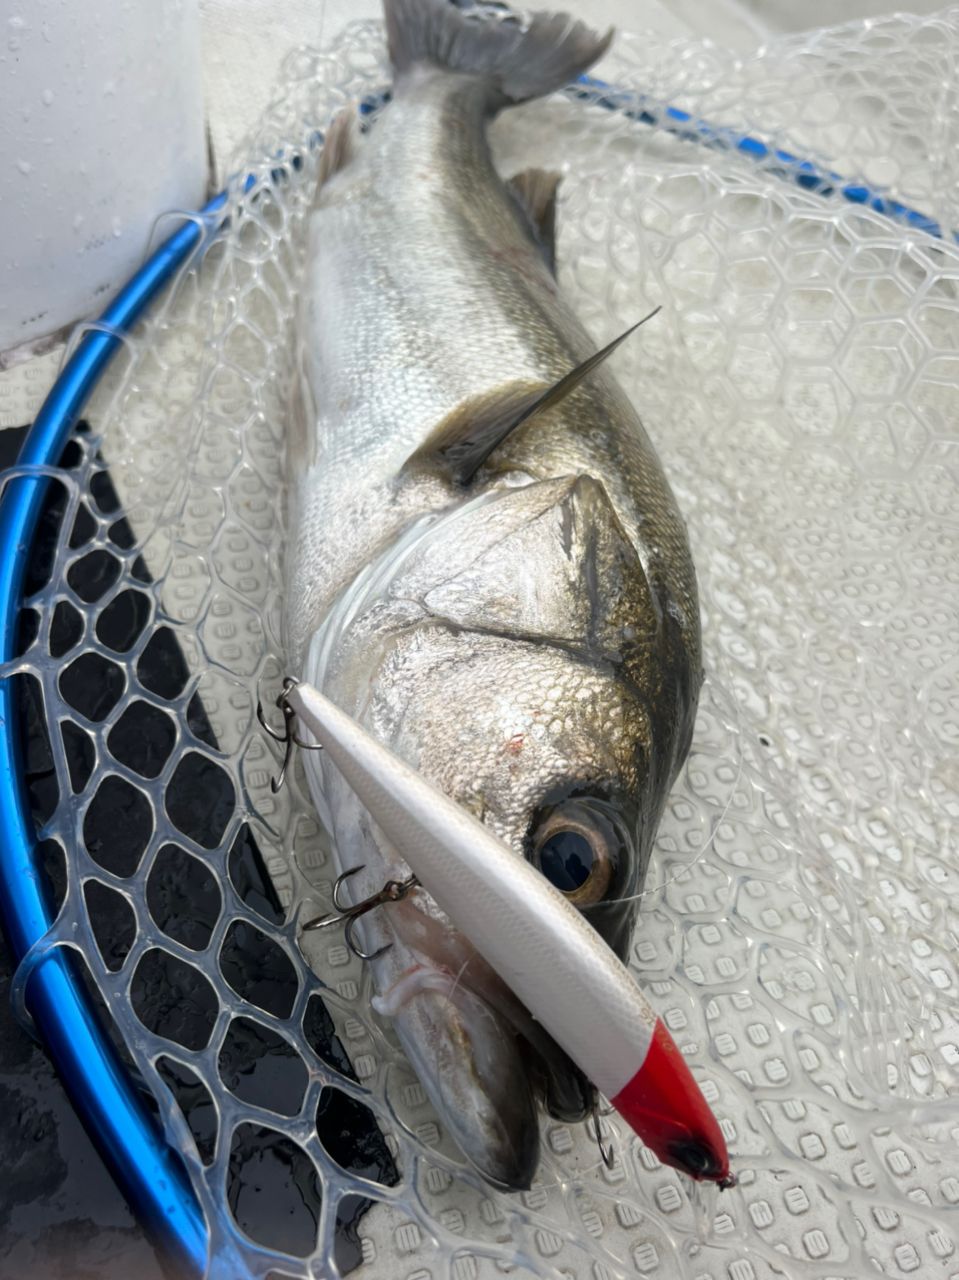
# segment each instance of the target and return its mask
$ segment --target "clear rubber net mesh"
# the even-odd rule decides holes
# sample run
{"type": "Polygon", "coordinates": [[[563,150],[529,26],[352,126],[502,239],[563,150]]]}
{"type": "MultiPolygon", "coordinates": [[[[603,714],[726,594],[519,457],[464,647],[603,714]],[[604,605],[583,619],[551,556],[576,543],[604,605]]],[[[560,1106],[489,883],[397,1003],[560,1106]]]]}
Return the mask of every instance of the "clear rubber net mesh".
{"type": "Polygon", "coordinates": [[[941,240],[839,199],[810,194],[746,156],[681,140],[620,113],[562,95],[504,114],[492,134],[503,172],[535,164],[565,169],[558,218],[560,284],[599,344],[660,302],[664,310],[614,361],[659,451],[687,519],[701,586],[707,678],[692,753],[662,821],[632,949],[632,966],[689,1060],[727,1135],[740,1187],[720,1198],[697,1197],[613,1118],[604,1122],[618,1155],[609,1171],[583,1128],[543,1119],[542,1166],[528,1194],[497,1194],[465,1166],[369,999],[369,976],[335,934],[298,936],[298,922],[329,906],[333,867],[298,770],[277,797],[268,786],[279,760],[254,719],[258,692],[268,707],[286,670],[282,647],[283,461],[292,320],[318,137],[336,110],[389,84],[379,27],[355,26],[328,52],[299,51],[287,62],[281,96],[235,164],[253,186],[231,197],[228,221],[118,357],[56,488],[64,518],[48,581],[35,582],[24,659],[49,741],[29,762],[35,792],[46,769],[42,836],[65,856],[64,903],[52,936],[77,945],[139,1077],[155,1095],[170,1142],[181,1150],[211,1228],[211,1274],[439,1278],[678,1276],[699,1280],[951,1274],[959,1269],[959,847],[959,445],[959,181],[959,10],[925,20],[898,17],[782,41],[741,62],[713,47],[620,37],[608,80],[881,186],[941,221],[941,240]]]}

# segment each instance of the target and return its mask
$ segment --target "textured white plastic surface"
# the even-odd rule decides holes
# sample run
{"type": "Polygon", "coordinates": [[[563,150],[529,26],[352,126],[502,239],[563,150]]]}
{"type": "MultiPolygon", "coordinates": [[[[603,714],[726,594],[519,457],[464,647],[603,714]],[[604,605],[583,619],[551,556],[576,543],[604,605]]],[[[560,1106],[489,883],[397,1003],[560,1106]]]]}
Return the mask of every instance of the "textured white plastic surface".
{"type": "MultiPolygon", "coordinates": [[[[225,850],[246,815],[299,919],[329,908],[329,864],[301,782],[274,798],[267,783],[276,765],[254,721],[255,687],[275,697],[285,667],[278,637],[283,539],[280,480],[288,373],[287,337],[310,184],[274,157],[386,78],[379,29],[365,26],[323,56],[303,51],[289,60],[285,91],[240,159],[256,170],[257,190],[205,261],[134,341],[90,413],[138,540],[156,580],[148,591],[185,645],[239,802],[217,850],[198,850],[224,882],[224,906],[207,950],[190,955],[166,940],[145,906],[143,878],[159,843],[178,836],[162,804],[172,764],[151,784],[156,826],[140,872],[116,886],[137,910],[138,942],[119,973],[98,964],[77,876],[111,879],[77,848],[63,929],[87,943],[93,972],[147,1080],[170,1045],[141,1026],[128,1006],[131,970],[146,946],[161,944],[205,971],[220,1001],[211,1046],[187,1058],[215,1092],[222,1130],[250,1120],[289,1133],[320,1169],[326,1203],[313,1262],[256,1254],[261,1271],[330,1276],[331,1206],[350,1193],[381,1202],[363,1221],[365,1277],[480,1280],[502,1273],[595,1280],[636,1275],[701,1280],[952,1276],[959,1273],[959,986],[955,961],[959,923],[959,520],[959,253],[953,240],[936,241],[874,214],[800,191],[741,157],[704,151],[597,108],[556,99],[506,114],[493,131],[504,172],[532,163],[567,166],[558,222],[560,279],[599,343],[660,301],[664,313],[616,363],[654,438],[688,521],[702,592],[707,678],[692,753],[660,829],[631,963],[722,1120],[741,1187],[697,1211],[678,1178],[616,1124],[617,1167],[608,1173],[583,1131],[544,1119],[541,1175],[530,1193],[505,1197],[478,1183],[449,1143],[368,1000],[368,979],[338,938],[312,936],[304,945],[359,1082],[314,1061],[301,1112],[288,1120],[241,1101],[218,1082],[216,1049],[231,1015],[245,1010],[215,962],[226,929],[244,910],[225,882],[225,850]],[[391,1139],[403,1179],[387,1189],[344,1171],[318,1143],[311,1122],[320,1088],[330,1082],[373,1108],[391,1139]]],[[[959,226],[959,12],[927,20],[898,18],[785,41],[742,63],[707,46],[620,41],[616,80],[882,183],[947,226],[959,226]]],[[[163,1112],[221,1240],[234,1235],[223,1193],[229,1144],[202,1166],[177,1109],[161,1090],[163,1112]]],[[[107,737],[131,696],[137,651],[123,657],[132,682],[94,734],[96,763],[84,795],[65,799],[50,827],[75,849],[78,811],[110,765],[107,737]]],[[[288,1019],[261,1017],[294,1043],[312,979],[290,927],[259,924],[294,964],[298,992],[288,1019]]],[[[43,634],[21,665],[42,675],[49,714],[58,715],[57,662],[42,653],[43,634]]],[[[102,650],[91,623],[102,606],[74,599],[64,572],[42,599],[69,598],[90,622],[80,648],[102,650]]],[[[176,705],[179,750],[192,744],[184,700],[176,705]]],[[[79,487],[102,465],[89,453],[79,487]]],[[[63,550],[63,570],[90,547],[63,550]]]]}
{"type": "Polygon", "coordinates": [[[121,6],[102,0],[66,5],[53,0],[9,0],[0,11],[0,238],[0,368],[43,347],[41,340],[58,341],[63,327],[103,308],[143,258],[158,209],[199,207],[203,200],[207,177],[197,0],[141,0],[121,6]]]}

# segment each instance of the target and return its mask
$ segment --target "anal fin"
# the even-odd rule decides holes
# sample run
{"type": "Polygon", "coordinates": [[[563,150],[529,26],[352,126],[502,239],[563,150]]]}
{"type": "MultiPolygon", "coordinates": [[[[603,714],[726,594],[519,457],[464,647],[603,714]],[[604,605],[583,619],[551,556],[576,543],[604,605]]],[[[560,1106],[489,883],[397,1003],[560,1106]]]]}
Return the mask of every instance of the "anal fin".
{"type": "Polygon", "coordinates": [[[538,414],[556,406],[616,350],[625,339],[660,311],[661,307],[657,307],[608,344],[575,367],[553,384],[547,387],[515,383],[489,396],[468,402],[450,415],[410,457],[405,464],[407,468],[434,459],[442,463],[457,483],[467,485],[492,452],[516,429],[538,414]]]}
{"type": "Polygon", "coordinates": [[[549,268],[555,275],[556,263],[555,224],[558,186],[562,176],[559,172],[531,168],[514,175],[507,183],[508,188],[528,220],[534,239],[541,250],[549,268]]]}

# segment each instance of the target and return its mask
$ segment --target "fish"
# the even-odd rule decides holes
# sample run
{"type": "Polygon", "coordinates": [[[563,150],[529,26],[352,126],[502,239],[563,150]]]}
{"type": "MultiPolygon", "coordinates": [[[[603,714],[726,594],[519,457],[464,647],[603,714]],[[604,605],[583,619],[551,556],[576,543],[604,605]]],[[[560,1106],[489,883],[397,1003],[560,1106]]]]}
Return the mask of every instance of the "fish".
{"type": "MultiPolygon", "coordinates": [[[[607,361],[618,342],[599,348],[563,296],[556,274],[557,174],[535,168],[505,179],[494,168],[486,129],[497,112],[561,88],[599,60],[612,39],[563,14],[520,14],[500,4],[419,0],[385,0],[384,15],[394,79],[391,101],[368,128],[347,108],[326,129],[308,223],[298,305],[286,453],[288,507],[284,622],[289,671],[324,695],[560,890],[619,957],[627,957],[652,846],[671,786],[689,750],[703,672],[696,579],[683,518],[652,444],[607,361]]],[[[572,1124],[595,1114],[594,1086],[421,885],[356,921],[381,1017],[389,1023],[443,1123],[463,1154],[492,1186],[528,1188],[539,1160],[539,1107],[572,1124]]],[[[324,751],[304,753],[308,786],[352,902],[410,878],[410,868],[324,751]]]]}

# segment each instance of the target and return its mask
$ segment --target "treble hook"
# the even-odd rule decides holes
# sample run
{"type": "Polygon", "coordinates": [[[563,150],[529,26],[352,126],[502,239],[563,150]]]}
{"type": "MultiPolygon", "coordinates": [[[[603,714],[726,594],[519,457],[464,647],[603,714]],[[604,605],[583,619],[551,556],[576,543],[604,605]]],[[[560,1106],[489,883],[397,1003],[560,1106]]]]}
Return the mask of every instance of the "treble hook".
{"type": "Polygon", "coordinates": [[[600,1107],[599,1096],[598,1092],[594,1091],[592,1105],[587,1122],[597,1143],[601,1157],[606,1168],[612,1170],[615,1165],[615,1150],[612,1143],[604,1137],[601,1126],[601,1117],[611,1114],[612,1108],[608,1107],[604,1109],[600,1107]]]}
{"type": "Polygon", "coordinates": [[[277,742],[284,746],[284,755],[279,775],[271,780],[270,784],[272,793],[277,794],[283,786],[295,747],[310,750],[322,750],[321,744],[313,744],[302,741],[296,732],[295,725],[296,713],[290,705],[288,699],[289,694],[299,682],[287,676],[283,683],[283,690],[274,703],[282,711],[284,718],[284,730],[282,734],[273,729],[266,720],[261,700],[257,700],[256,713],[258,721],[265,732],[277,742]]]}
{"type": "Polygon", "coordinates": [[[390,880],[377,892],[355,904],[343,903],[340,898],[340,890],[345,881],[364,869],[365,863],[341,873],[335,882],[332,896],[334,912],[323,916],[313,918],[302,925],[302,932],[318,930],[345,922],[344,938],[349,949],[361,960],[373,960],[390,948],[389,943],[370,953],[362,951],[356,942],[353,932],[354,925],[358,919],[380,905],[401,900],[420,883],[414,874],[403,880],[390,880]]]}

